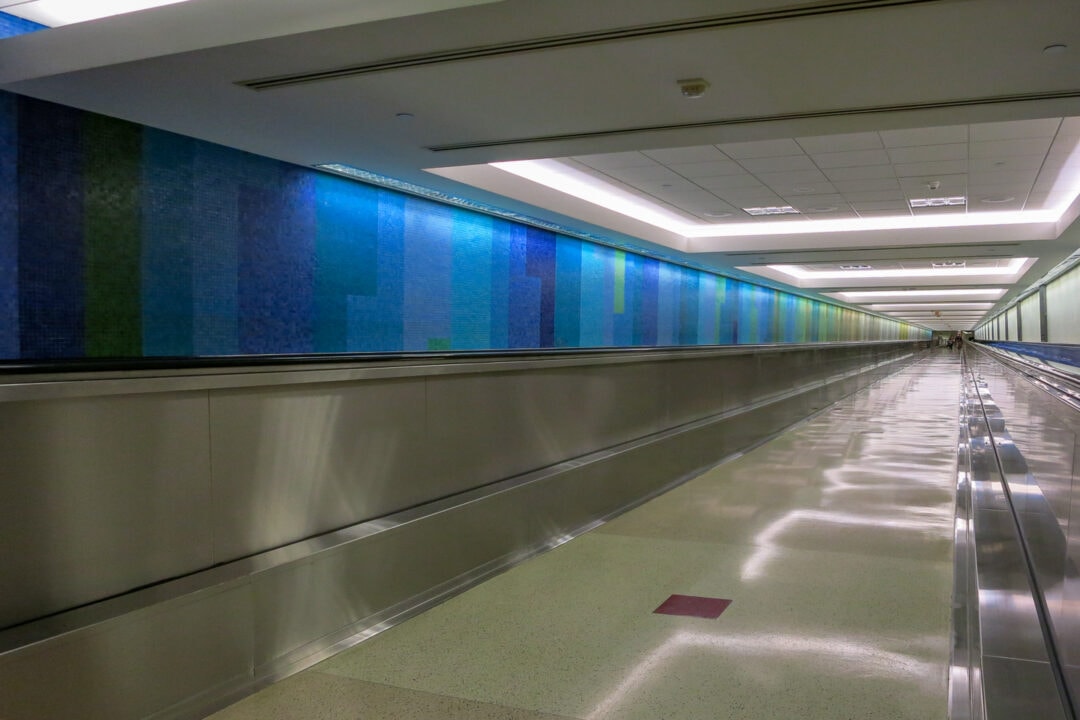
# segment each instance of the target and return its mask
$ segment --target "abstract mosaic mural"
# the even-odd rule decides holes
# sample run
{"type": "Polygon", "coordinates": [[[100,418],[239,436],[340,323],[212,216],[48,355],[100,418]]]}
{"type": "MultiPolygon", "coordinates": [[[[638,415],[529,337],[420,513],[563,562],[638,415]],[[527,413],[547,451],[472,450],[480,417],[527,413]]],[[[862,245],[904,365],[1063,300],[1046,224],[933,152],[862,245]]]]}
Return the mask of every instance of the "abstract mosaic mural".
{"type": "Polygon", "coordinates": [[[535,227],[83,111],[0,92],[0,358],[10,360],[329,353],[732,344],[921,338],[924,331],[901,323],[593,243],[535,227]]]}
{"type": "Polygon", "coordinates": [[[47,29],[46,26],[4,12],[0,12],[0,39],[29,33],[47,29]]]}

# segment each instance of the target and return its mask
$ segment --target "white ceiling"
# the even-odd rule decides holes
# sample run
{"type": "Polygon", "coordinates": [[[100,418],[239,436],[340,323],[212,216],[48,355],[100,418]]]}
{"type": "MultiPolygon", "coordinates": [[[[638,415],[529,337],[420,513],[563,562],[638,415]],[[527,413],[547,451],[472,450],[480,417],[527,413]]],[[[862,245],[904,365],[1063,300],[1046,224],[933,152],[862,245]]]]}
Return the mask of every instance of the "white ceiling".
{"type": "Polygon", "coordinates": [[[868,132],[580,156],[561,159],[609,183],[642,193],[651,199],[694,218],[716,223],[776,221],[777,217],[748,215],[742,208],[789,205],[800,212],[790,220],[850,218],[907,215],[938,215],[945,212],[990,212],[1046,208],[1058,204],[1072,186],[1061,188],[1060,175],[1080,166],[1080,155],[1073,155],[1080,140],[1080,118],[1041,119],[877,132],[868,132]],[[967,206],[910,208],[912,198],[968,197],[967,206]]]}
{"type": "MultiPolygon", "coordinates": [[[[962,276],[946,287],[934,277],[872,282],[874,289],[1004,289],[1002,297],[979,302],[1005,305],[1080,245],[1074,210],[1057,222],[944,228],[910,228],[687,239],[490,168],[487,163],[552,157],[702,223],[806,224],[807,220],[953,213],[976,214],[1045,207],[1080,135],[1080,6],[1073,0],[951,0],[782,3],[768,0],[567,0],[478,2],[441,0],[195,0],[0,41],[0,87],[306,165],[338,162],[461,196],[743,277],[754,277],[769,265],[799,266],[808,273],[864,264],[880,270],[964,262],[973,269],[1029,258],[1015,278],[962,276]],[[968,197],[965,207],[910,211],[907,200],[947,194],[968,197]],[[677,79],[705,77],[712,85],[699,100],[681,97],[677,79]],[[791,204],[800,215],[750,218],[740,208],[791,204]],[[1064,52],[1043,52],[1054,43],[1068,46],[1064,52]],[[251,83],[286,76],[286,83],[251,83]],[[298,77],[333,70],[322,79],[298,77]]],[[[969,328],[987,307],[942,294],[922,296],[928,327],[969,328]]],[[[809,295],[868,285],[788,281],[809,295]]],[[[860,297],[836,296],[850,304],[889,304],[860,297]]]]}

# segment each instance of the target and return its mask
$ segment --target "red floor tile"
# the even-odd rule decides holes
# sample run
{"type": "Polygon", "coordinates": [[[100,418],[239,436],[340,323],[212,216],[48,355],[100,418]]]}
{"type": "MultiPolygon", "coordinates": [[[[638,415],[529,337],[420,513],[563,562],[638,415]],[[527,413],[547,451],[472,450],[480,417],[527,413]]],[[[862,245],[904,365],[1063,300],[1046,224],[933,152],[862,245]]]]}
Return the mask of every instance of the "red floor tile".
{"type": "Polygon", "coordinates": [[[726,599],[673,594],[653,611],[658,614],[663,614],[706,618],[713,619],[718,618],[733,601],[726,599]]]}

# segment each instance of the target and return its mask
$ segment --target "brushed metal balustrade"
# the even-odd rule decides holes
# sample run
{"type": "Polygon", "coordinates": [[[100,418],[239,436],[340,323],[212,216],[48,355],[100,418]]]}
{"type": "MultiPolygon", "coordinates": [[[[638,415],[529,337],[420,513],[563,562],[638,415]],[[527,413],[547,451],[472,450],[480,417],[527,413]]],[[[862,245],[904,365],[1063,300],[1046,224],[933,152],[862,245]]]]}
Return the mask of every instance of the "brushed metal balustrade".
{"type": "Polygon", "coordinates": [[[369,633],[680,482],[912,361],[920,345],[900,342],[776,347],[749,347],[525,358],[447,359],[210,372],[0,379],[1,451],[10,459],[0,494],[0,578],[19,591],[0,595],[0,616],[10,628],[0,633],[0,718],[64,717],[90,718],[193,717],[271,679],[288,674],[369,633]]]}

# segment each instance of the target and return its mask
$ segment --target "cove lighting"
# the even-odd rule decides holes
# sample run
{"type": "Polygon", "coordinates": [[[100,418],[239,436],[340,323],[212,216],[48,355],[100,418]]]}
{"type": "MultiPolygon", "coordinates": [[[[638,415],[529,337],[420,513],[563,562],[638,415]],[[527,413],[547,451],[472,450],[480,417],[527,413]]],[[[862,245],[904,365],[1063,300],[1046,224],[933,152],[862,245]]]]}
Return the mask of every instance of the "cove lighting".
{"type": "Polygon", "coordinates": [[[32,0],[2,7],[3,12],[51,27],[73,24],[187,1],[188,0],[32,0]]]}
{"type": "MultiPolygon", "coordinates": [[[[1080,172],[1063,172],[1058,176],[1050,193],[1057,203],[1052,207],[1036,210],[1020,210],[907,214],[895,216],[819,219],[803,214],[797,219],[771,222],[760,217],[754,221],[711,223],[694,220],[670,210],[658,201],[624,190],[614,183],[578,169],[571,162],[557,159],[492,163],[490,166],[585,201],[642,221],[687,239],[708,238],[773,236],[862,231],[894,231],[1012,225],[1055,224],[1062,218],[1080,193],[1080,172]]],[[[966,196],[952,196],[944,198],[916,198],[918,202],[926,201],[928,207],[967,204],[966,196]]],[[[1080,140],[1062,165],[1067,168],[1080,168],[1080,140]]]]}
{"type": "Polygon", "coordinates": [[[646,201],[642,198],[615,186],[604,183],[589,175],[556,160],[533,160],[491,163],[492,167],[518,176],[657,227],[685,235],[692,227],[683,217],[646,201]]]}
{"type": "Polygon", "coordinates": [[[939,289],[917,290],[889,290],[867,291],[845,291],[836,293],[847,298],[910,297],[951,296],[988,297],[995,299],[1000,298],[1007,290],[1003,288],[990,288],[988,289],[939,289]]]}
{"type": "Polygon", "coordinates": [[[801,280],[815,280],[874,278],[918,278],[972,276],[1013,276],[1019,273],[1029,258],[1013,258],[1005,267],[966,268],[962,262],[957,266],[922,268],[875,270],[871,269],[843,269],[839,271],[822,271],[808,270],[796,265],[768,265],[769,268],[801,280]]]}

